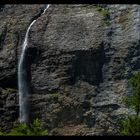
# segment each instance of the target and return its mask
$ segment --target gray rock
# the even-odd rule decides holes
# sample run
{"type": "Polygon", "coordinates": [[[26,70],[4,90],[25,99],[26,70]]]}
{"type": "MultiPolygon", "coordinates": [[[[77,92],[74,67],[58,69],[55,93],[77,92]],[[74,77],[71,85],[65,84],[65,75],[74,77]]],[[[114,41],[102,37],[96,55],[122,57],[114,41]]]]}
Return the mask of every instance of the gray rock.
{"type": "MultiPolygon", "coordinates": [[[[120,135],[120,126],[119,121],[132,112],[132,110],[127,109],[120,101],[124,95],[128,95],[132,93],[132,89],[128,83],[129,78],[140,69],[139,61],[140,29],[140,5],[99,5],[108,10],[110,16],[107,20],[97,9],[96,5],[81,5],[51,5],[47,12],[38,19],[31,29],[29,35],[29,44],[27,52],[27,59],[29,63],[29,76],[31,80],[31,87],[32,91],[31,96],[31,113],[32,119],[39,118],[45,122],[45,126],[49,131],[51,135],[120,135]],[[111,23],[107,27],[107,22],[111,23]]],[[[18,121],[18,96],[16,93],[8,94],[4,94],[3,89],[7,87],[17,88],[17,67],[18,61],[21,51],[21,45],[26,31],[29,24],[35,17],[40,15],[40,14],[45,5],[5,5],[3,9],[0,12],[0,65],[0,88],[0,114],[0,126],[2,130],[7,131],[18,121]]]]}

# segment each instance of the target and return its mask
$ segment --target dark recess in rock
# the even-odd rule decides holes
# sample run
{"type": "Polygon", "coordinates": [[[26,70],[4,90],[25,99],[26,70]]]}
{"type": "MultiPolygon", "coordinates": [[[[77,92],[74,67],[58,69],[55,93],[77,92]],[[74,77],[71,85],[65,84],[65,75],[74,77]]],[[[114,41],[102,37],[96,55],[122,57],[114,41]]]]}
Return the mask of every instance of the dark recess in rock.
{"type": "MultiPolygon", "coordinates": [[[[101,52],[95,52],[95,50],[87,50],[89,51],[83,50],[84,51],[80,50],[78,51],[76,51],[72,54],[75,54],[76,58],[74,59],[76,59],[73,63],[74,74],[73,77],[74,81],[72,82],[76,83],[76,81],[81,80],[89,83],[90,84],[96,85],[97,83],[97,85],[101,82],[103,82],[102,72],[102,68],[103,64],[104,56],[101,52]],[[96,53],[97,55],[94,54],[96,53]]],[[[102,48],[101,49],[102,51],[102,48]]]]}

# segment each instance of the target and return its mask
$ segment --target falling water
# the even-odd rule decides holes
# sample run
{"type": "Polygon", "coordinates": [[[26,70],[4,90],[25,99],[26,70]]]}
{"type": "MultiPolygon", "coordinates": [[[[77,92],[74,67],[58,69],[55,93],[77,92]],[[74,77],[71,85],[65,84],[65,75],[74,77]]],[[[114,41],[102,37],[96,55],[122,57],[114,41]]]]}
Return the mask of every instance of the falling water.
{"type": "MultiPolygon", "coordinates": [[[[28,43],[28,37],[30,29],[36,21],[37,20],[33,20],[31,24],[29,26],[26,32],[25,38],[23,43],[22,46],[22,51],[19,62],[18,67],[18,80],[19,96],[19,110],[20,114],[19,115],[20,123],[29,123],[29,105],[30,103],[29,98],[30,100],[29,95],[29,86],[27,78],[28,78],[26,61],[26,50],[28,43]]],[[[50,5],[48,4],[41,15],[43,15],[49,7],[50,5]]]]}

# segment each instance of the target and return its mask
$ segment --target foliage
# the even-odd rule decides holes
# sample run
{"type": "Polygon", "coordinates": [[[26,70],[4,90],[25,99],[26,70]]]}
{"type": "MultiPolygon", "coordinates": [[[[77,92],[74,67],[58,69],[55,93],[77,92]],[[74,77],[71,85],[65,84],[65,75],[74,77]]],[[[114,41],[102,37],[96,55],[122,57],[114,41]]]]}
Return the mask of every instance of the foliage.
{"type": "Polygon", "coordinates": [[[0,136],[4,136],[5,134],[6,133],[0,132],[0,136]]]}
{"type": "Polygon", "coordinates": [[[129,81],[129,82],[132,86],[133,90],[133,94],[129,97],[125,97],[123,98],[123,102],[129,107],[133,108],[135,110],[136,114],[137,115],[131,116],[130,116],[126,119],[124,120],[122,124],[123,126],[123,128],[121,134],[124,135],[132,136],[136,135],[140,135],[140,118],[139,114],[140,110],[140,72],[137,73],[137,74],[132,77],[129,81]]]}
{"type": "Polygon", "coordinates": [[[129,136],[135,136],[140,135],[140,117],[138,116],[130,116],[132,117],[128,117],[124,122],[123,120],[123,129],[121,133],[122,135],[129,136]]]}
{"type": "Polygon", "coordinates": [[[137,114],[138,115],[140,111],[140,72],[139,72],[135,75],[133,75],[135,76],[131,78],[130,81],[129,81],[132,86],[133,90],[133,94],[130,100],[131,100],[131,104],[130,104],[132,108],[134,108],[137,114]]]}
{"type": "Polygon", "coordinates": [[[109,18],[110,14],[109,16],[109,11],[99,6],[97,6],[96,9],[99,13],[103,15],[105,17],[104,21],[105,20],[103,24],[103,25],[108,26],[112,25],[111,24],[110,20],[109,22],[109,18]]]}
{"type": "Polygon", "coordinates": [[[60,95],[60,93],[53,93],[49,96],[56,98],[54,97],[59,97],[60,95]]]}
{"type": "Polygon", "coordinates": [[[16,93],[18,91],[16,89],[10,88],[5,88],[7,89],[3,89],[3,93],[6,94],[16,93]]]}
{"type": "Polygon", "coordinates": [[[122,101],[125,105],[134,109],[137,115],[140,113],[140,72],[133,76],[129,81],[129,82],[132,86],[133,90],[133,94],[131,96],[127,97],[123,97],[122,101]]]}
{"type": "Polygon", "coordinates": [[[22,136],[31,135],[30,128],[29,126],[23,123],[24,124],[19,124],[15,126],[9,134],[6,135],[17,136],[22,136]]]}
{"type": "Polygon", "coordinates": [[[122,96],[121,103],[123,103],[128,107],[130,107],[131,102],[129,97],[124,96],[123,98],[122,96]]]}
{"type": "Polygon", "coordinates": [[[42,122],[38,119],[35,119],[31,125],[23,124],[25,123],[17,124],[8,134],[6,133],[0,132],[0,135],[7,136],[35,136],[33,135],[37,136],[41,136],[48,135],[48,131],[46,130],[44,130],[42,122]]]}
{"type": "Polygon", "coordinates": [[[99,6],[97,6],[96,9],[98,11],[105,17],[108,18],[109,17],[109,13],[108,10],[105,9],[99,6]]]}
{"type": "Polygon", "coordinates": [[[33,135],[48,135],[48,131],[43,129],[43,124],[39,119],[35,119],[37,120],[34,120],[33,124],[31,126],[31,131],[33,135]]]}

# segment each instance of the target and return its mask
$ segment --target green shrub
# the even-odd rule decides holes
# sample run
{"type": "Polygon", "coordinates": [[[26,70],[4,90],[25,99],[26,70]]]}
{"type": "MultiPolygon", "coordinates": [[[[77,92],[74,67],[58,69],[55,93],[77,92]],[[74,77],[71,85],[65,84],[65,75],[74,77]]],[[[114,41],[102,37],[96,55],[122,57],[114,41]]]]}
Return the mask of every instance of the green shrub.
{"type": "Polygon", "coordinates": [[[96,9],[96,10],[102,14],[105,18],[108,18],[109,16],[109,11],[101,7],[97,6],[96,9]]]}
{"type": "Polygon", "coordinates": [[[5,134],[6,133],[0,132],[0,136],[4,136],[5,134]]]}
{"type": "Polygon", "coordinates": [[[132,95],[128,97],[124,97],[123,100],[124,103],[129,107],[133,108],[135,110],[136,114],[132,116],[130,116],[124,120],[122,124],[123,128],[121,132],[122,135],[134,136],[135,135],[140,135],[140,115],[139,117],[140,109],[140,72],[137,73],[137,74],[132,77],[129,81],[129,82],[132,86],[133,90],[133,94],[132,95]]]}
{"type": "Polygon", "coordinates": [[[60,95],[60,93],[53,93],[49,96],[56,98],[54,97],[59,97],[60,95]]]}
{"type": "Polygon", "coordinates": [[[128,117],[124,122],[123,120],[123,129],[121,133],[122,135],[129,136],[135,136],[139,135],[140,137],[140,117],[136,116],[130,116],[132,117],[128,117]]]}
{"type": "Polygon", "coordinates": [[[43,129],[43,124],[39,119],[35,119],[37,120],[34,120],[33,124],[31,126],[31,131],[33,135],[48,135],[48,131],[43,129]]]}
{"type": "Polygon", "coordinates": [[[4,88],[2,92],[5,94],[9,94],[18,92],[16,91],[18,90],[11,88],[6,88],[5,90],[4,88]]]}
{"type": "Polygon", "coordinates": [[[33,122],[33,124],[28,125],[23,123],[19,124],[16,125],[11,131],[12,132],[6,133],[0,132],[0,135],[3,136],[43,136],[48,135],[48,131],[46,130],[44,130],[43,125],[43,124],[39,119],[35,119],[33,122]]]}
{"type": "Polygon", "coordinates": [[[134,78],[133,76],[129,81],[130,84],[132,85],[133,93],[131,96],[127,97],[126,96],[122,98],[122,101],[125,105],[134,109],[137,115],[139,115],[140,109],[140,72],[138,72],[135,76],[134,74],[134,78]]]}
{"type": "Polygon", "coordinates": [[[110,20],[109,22],[109,18],[110,14],[109,16],[109,11],[99,6],[97,6],[96,9],[100,14],[104,16],[104,21],[103,25],[106,26],[110,26],[111,24],[110,20]]]}
{"type": "Polygon", "coordinates": [[[17,125],[12,129],[10,133],[6,134],[8,135],[15,136],[23,136],[30,135],[33,133],[30,131],[30,127],[26,124],[19,124],[17,125]]]}
{"type": "Polygon", "coordinates": [[[132,109],[133,107],[137,115],[139,114],[140,110],[140,72],[138,72],[135,76],[134,74],[134,78],[133,76],[129,81],[132,86],[133,90],[133,96],[132,94],[130,101],[131,99],[131,102],[130,107],[131,105],[132,109]]]}

